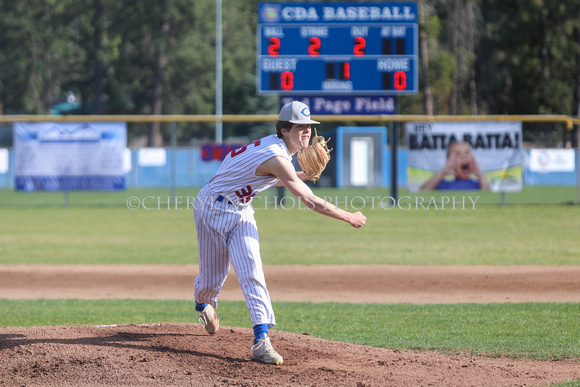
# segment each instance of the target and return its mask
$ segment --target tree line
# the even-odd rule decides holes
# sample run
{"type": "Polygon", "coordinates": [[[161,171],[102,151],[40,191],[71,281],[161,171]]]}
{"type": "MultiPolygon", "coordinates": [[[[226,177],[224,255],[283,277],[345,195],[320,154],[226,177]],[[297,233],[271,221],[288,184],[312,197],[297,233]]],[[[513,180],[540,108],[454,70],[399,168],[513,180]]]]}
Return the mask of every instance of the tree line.
{"type": "MultiPolygon", "coordinates": [[[[215,0],[89,0],[20,0],[0,2],[0,114],[94,114],[215,114],[215,0]]],[[[399,114],[560,114],[578,116],[580,112],[580,2],[576,0],[547,1],[539,0],[418,0],[420,82],[418,95],[398,97],[399,114]]],[[[223,0],[223,114],[276,114],[279,108],[279,99],[274,96],[261,96],[256,93],[256,31],[258,2],[253,0],[223,0]]],[[[524,128],[524,139],[541,141],[550,146],[569,143],[576,147],[576,131],[568,132],[553,123],[524,128]]],[[[161,146],[169,140],[169,128],[160,124],[130,124],[130,138],[143,137],[149,146],[161,146]]],[[[178,138],[181,143],[213,138],[214,123],[183,123],[178,126],[178,138]]],[[[253,137],[272,132],[273,124],[224,123],[224,138],[240,136],[253,137]]]]}

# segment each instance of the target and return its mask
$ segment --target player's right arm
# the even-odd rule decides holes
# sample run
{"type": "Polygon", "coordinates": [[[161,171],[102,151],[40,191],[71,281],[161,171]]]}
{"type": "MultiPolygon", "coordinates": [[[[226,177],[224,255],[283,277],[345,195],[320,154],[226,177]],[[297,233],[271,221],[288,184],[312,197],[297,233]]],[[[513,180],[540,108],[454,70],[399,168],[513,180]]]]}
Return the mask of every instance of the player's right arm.
{"type": "MultiPolygon", "coordinates": [[[[301,171],[297,171],[296,173],[298,177],[301,181],[305,181],[310,179],[309,178],[307,174],[305,172],[301,171]]],[[[285,185],[280,181],[279,181],[274,185],[277,187],[282,187],[285,185]]]]}
{"type": "Polygon", "coordinates": [[[291,162],[281,156],[276,156],[266,161],[259,166],[256,172],[260,175],[269,175],[276,176],[280,181],[292,194],[298,198],[309,208],[321,214],[347,222],[356,228],[362,227],[366,222],[366,217],[360,212],[356,212],[352,213],[341,209],[334,205],[331,205],[323,199],[315,195],[312,191],[300,178],[297,174],[291,162]]]}

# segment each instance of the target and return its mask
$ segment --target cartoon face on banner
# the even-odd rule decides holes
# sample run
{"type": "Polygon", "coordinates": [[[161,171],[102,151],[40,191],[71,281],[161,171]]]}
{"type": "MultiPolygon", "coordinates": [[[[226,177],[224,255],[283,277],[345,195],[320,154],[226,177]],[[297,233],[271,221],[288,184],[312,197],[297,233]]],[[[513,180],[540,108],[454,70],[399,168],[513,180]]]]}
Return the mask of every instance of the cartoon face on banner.
{"type": "Polygon", "coordinates": [[[406,127],[408,148],[408,188],[413,191],[424,190],[473,190],[518,191],[522,189],[522,153],[521,149],[522,127],[521,122],[493,122],[448,122],[426,123],[408,123],[406,127]]]}

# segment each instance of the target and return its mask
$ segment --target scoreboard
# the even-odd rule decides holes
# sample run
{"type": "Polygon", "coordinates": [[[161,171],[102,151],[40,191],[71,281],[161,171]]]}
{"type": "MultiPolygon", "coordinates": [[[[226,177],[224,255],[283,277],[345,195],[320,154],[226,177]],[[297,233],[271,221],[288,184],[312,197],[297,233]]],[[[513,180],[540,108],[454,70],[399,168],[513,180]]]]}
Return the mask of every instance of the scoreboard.
{"type": "Polygon", "coordinates": [[[276,93],[286,95],[383,95],[414,94],[418,92],[418,40],[417,3],[393,2],[389,3],[260,3],[257,32],[257,91],[261,94],[276,93]]]}

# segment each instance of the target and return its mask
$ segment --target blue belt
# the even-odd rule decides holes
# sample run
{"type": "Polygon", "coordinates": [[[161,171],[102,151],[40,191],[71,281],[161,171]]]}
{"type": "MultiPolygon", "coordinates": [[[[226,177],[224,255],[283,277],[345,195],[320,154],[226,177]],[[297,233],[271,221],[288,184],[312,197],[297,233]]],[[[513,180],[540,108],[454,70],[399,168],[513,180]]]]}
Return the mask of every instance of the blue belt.
{"type": "Polygon", "coordinates": [[[218,195],[217,199],[216,197],[216,202],[221,202],[225,201],[226,203],[230,203],[230,201],[228,199],[221,195],[218,195]]]}
{"type": "Polygon", "coordinates": [[[226,197],[222,196],[223,195],[218,195],[216,199],[216,202],[222,202],[228,205],[230,205],[236,207],[237,207],[236,203],[235,203],[226,197]]]}

